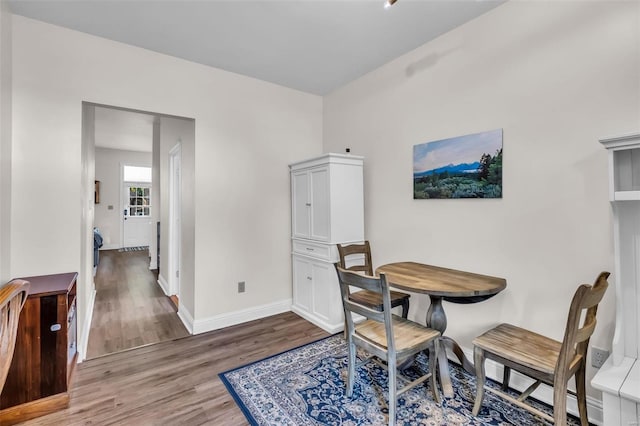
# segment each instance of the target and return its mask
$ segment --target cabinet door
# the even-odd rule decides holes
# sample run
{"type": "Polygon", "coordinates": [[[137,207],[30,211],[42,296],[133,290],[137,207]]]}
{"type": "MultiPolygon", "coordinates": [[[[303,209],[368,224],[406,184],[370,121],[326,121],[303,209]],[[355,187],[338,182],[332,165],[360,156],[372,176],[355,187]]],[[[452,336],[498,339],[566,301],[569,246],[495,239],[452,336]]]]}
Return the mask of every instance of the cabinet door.
{"type": "Polygon", "coordinates": [[[310,262],[303,258],[297,256],[293,256],[293,303],[299,308],[312,313],[312,304],[311,300],[312,296],[312,292],[313,280],[310,262]]]}
{"type": "Polygon", "coordinates": [[[293,237],[306,238],[310,238],[310,222],[309,218],[311,202],[309,190],[309,173],[306,171],[292,173],[292,229],[293,237]]]}
{"type": "Polygon", "coordinates": [[[322,262],[312,262],[311,265],[313,284],[313,295],[312,299],[313,305],[313,312],[325,322],[330,324],[335,322],[335,310],[336,312],[335,299],[336,289],[331,285],[337,285],[335,277],[336,273],[333,264],[322,262]]]}
{"type": "Polygon", "coordinates": [[[330,239],[330,220],[329,179],[329,167],[321,167],[310,171],[311,187],[311,204],[310,215],[311,227],[310,238],[318,240],[327,241],[330,239]]]}

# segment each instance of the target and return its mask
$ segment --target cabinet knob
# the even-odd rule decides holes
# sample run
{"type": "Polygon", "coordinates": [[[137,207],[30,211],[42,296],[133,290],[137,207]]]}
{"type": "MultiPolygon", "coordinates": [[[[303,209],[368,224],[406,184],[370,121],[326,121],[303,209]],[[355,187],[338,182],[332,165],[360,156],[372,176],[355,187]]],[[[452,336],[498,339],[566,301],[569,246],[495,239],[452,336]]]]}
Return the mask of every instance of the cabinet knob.
{"type": "Polygon", "coordinates": [[[311,203],[306,203],[306,206],[310,207],[311,205],[311,203]]]}
{"type": "Polygon", "coordinates": [[[59,331],[61,329],[61,325],[59,324],[54,324],[50,326],[50,330],[53,332],[59,331]]]}
{"type": "Polygon", "coordinates": [[[307,277],[308,280],[312,280],[312,277],[308,276],[307,277]]]}

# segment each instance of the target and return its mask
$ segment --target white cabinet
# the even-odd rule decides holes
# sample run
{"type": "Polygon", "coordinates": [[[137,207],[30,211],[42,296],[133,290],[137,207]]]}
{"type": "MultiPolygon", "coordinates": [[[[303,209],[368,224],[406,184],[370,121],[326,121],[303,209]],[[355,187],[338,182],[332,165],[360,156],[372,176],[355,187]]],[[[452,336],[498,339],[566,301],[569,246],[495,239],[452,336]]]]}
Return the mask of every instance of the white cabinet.
{"type": "Polygon", "coordinates": [[[293,254],[293,287],[294,311],[308,320],[328,331],[333,333],[339,331],[342,311],[338,281],[333,263],[295,254],[293,254]]]}
{"type": "Polygon", "coordinates": [[[336,154],[328,154],[320,157],[290,165],[292,190],[292,237],[333,243],[362,241],[364,233],[364,218],[362,157],[336,154]]]}
{"type": "Polygon", "coordinates": [[[608,149],[609,163],[609,188],[613,217],[613,228],[615,259],[615,275],[616,309],[615,329],[612,345],[612,354],[593,378],[592,385],[603,392],[603,425],[627,425],[640,423],[640,315],[640,260],[637,255],[640,251],[640,133],[605,139],[599,141],[608,149]]]}
{"type": "Polygon", "coordinates": [[[325,166],[309,170],[305,169],[296,171],[292,173],[293,210],[292,214],[293,222],[293,238],[307,238],[324,241],[328,241],[330,236],[329,217],[330,219],[329,206],[329,167],[325,166]]]}
{"type": "Polygon", "coordinates": [[[354,243],[364,241],[363,158],[355,155],[327,154],[319,157],[291,164],[292,226],[293,311],[329,332],[334,333],[342,329],[343,325],[342,307],[336,272],[333,264],[338,261],[336,244],[354,243]]]}

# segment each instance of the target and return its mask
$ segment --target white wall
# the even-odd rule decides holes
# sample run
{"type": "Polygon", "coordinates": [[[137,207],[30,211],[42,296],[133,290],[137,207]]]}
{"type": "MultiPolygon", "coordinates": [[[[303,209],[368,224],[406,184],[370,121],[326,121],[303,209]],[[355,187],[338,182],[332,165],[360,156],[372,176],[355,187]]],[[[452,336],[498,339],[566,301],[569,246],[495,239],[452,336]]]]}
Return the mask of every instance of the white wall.
{"type": "Polygon", "coordinates": [[[100,203],[95,204],[95,226],[99,228],[104,240],[102,249],[116,249],[122,247],[122,238],[121,229],[122,221],[121,196],[122,192],[121,183],[121,165],[152,166],[152,154],[147,152],[129,151],[97,147],[95,152],[96,156],[95,163],[95,179],[100,181],[100,203]],[[109,206],[114,207],[110,211],[109,206]]]}
{"type": "MultiPolygon", "coordinates": [[[[449,322],[447,333],[470,350],[473,337],[500,322],[511,322],[561,340],[571,296],[580,283],[591,283],[600,271],[614,269],[606,153],[597,138],[640,129],[640,55],[639,2],[509,2],[425,45],[325,97],[324,151],[344,152],[345,147],[365,158],[365,193],[366,235],[372,242],[374,264],[410,260],[507,278],[508,289],[484,303],[473,305],[444,304],[449,322]],[[504,198],[495,200],[412,200],[412,147],[416,144],[498,128],[504,128],[504,198]]],[[[612,284],[599,311],[599,324],[591,343],[607,349],[612,343],[615,295],[612,284]]],[[[411,300],[410,318],[424,321],[429,300],[416,294],[411,300]]],[[[589,381],[594,372],[589,366],[589,381]]]]}
{"type": "Polygon", "coordinates": [[[80,258],[77,283],[77,306],[78,328],[80,360],[85,358],[96,290],[93,278],[94,245],[93,230],[95,214],[94,192],[95,170],[95,118],[96,110],[94,106],[83,103],[81,117],[82,121],[81,152],[81,172],[79,184],[81,188],[80,199],[81,213],[79,231],[80,258]]]}
{"type": "Polygon", "coordinates": [[[11,188],[11,110],[12,94],[11,79],[12,57],[12,39],[11,26],[12,16],[8,9],[8,2],[0,2],[0,286],[11,278],[10,269],[10,260],[11,256],[10,247],[10,238],[11,188]]]}
{"type": "Polygon", "coordinates": [[[194,320],[200,321],[269,304],[285,302],[291,298],[289,163],[322,153],[322,98],[253,79],[13,15],[13,169],[12,272],[17,275],[32,275],[79,270],[81,215],[81,101],[194,118],[196,123],[193,172],[195,205],[193,212],[195,223],[194,320]],[[247,293],[237,294],[235,284],[241,280],[247,281],[247,293]]]}
{"type": "Polygon", "coordinates": [[[193,286],[195,269],[195,255],[194,251],[195,233],[194,199],[195,125],[194,120],[168,117],[160,117],[160,165],[161,231],[160,250],[161,260],[160,279],[169,284],[169,258],[170,250],[168,245],[170,233],[169,229],[170,215],[169,197],[170,187],[169,152],[179,143],[181,147],[181,196],[180,200],[181,212],[181,251],[180,280],[181,286],[179,294],[180,298],[180,311],[186,309],[190,317],[194,318],[196,291],[193,286]]]}

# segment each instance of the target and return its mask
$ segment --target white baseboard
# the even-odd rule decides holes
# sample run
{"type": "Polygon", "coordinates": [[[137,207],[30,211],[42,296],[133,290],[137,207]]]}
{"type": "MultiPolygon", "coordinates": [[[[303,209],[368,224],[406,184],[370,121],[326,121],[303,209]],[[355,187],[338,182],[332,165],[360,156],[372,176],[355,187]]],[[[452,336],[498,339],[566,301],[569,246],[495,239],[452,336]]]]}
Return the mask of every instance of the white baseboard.
{"type": "Polygon", "coordinates": [[[290,311],[292,300],[287,299],[282,301],[272,303],[232,312],[222,314],[203,319],[193,321],[193,334],[198,334],[258,319],[290,311]]]}
{"type": "Polygon", "coordinates": [[[169,290],[169,286],[167,282],[164,277],[160,274],[159,273],[157,282],[166,296],[169,296],[170,294],[168,290],[169,290]]]}
{"type": "Polygon", "coordinates": [[[94,287],[91,293],[89,302],[87,307],[83,332],[82,337],[80,342],[81,348],[79,348],[80,355],[78,357],[78,363],[80,363],[86,359],[88,344],[89,336],[91,325],[94,308],[95,300],[97,292],[94,287]]]}
{"type": "MultiPolygon", "coordinates": [[[[590,422],[596,425],[603,425],[603,420],[602,401],[589,396],[587,396],[587,410],[590,422]]],[[[503,378],[503,366],[493,360],[487,359],[485,362],[485,376],[502,384],[503,378]]],[[[509,386],[519,391],[523,391],[531,385],[534,381],[516,371],[512,370],[509,383],[509,386]]],[[[553,391],[552,387],[542,384],[537,390],[532,393],[532,397],[549,405],[553,406],[553,391]]],[[[567,398],[567,412],[575,416],[579,416],[576,397],[569,394],[567,398]]],[[[473,351],[464,347],[463,350],[468,359],[473,362],[473,351]]],[[[452,358],[453,362],[458,362],[456,358],[452,358]]]]}
{"type": "MultiPolygon", "coordinates": [[[[330,334],[334,334],[343,330],[344,328],[344,322],[340,322],[339,324],[332,324],[326,321],[322,318],[309,312],[308,310],[300,308],[293,304],[290,310],[308,321],[321,328],[330,334]]],[[[358,319],[354,319],[358,322],[365,319],[363,316],[358,319]]]]}
{"type": "Polygon", "coordinates": [[[193,317],[185,307],[180,300],[178,303],[178,316],[185,326],[190,334],[194,335],[194,321],[193,317]]]}

